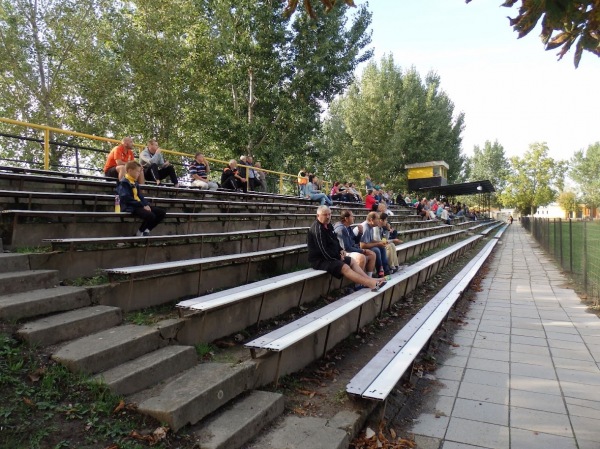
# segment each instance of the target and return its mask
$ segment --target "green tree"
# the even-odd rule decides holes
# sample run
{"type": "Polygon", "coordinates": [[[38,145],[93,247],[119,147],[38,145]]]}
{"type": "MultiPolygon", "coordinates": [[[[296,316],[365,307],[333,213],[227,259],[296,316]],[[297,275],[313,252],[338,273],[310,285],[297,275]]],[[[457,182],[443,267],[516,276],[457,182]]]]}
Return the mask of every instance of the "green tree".
{"type": "Polygon", "coordinates": [[[556,161],[548,155],[549,150],[546,143],[533,143],[523,157],[511,157],[510,162],[510,170],[507,180],[507,185],[499,197],[505,207],[514,207],[524,214],[534,214],[538,207],[547,205],[556,199],[558,191],[562,190],[566,168],[564,161],[556,161]]]}
{"type": "Polygon", "coordinates": [[[572,213],[577,214],[580,210],[579,204],[576,193],[569,190],[567,190],[560,193],[558,197],[557,201],[561,208],[568,213],[570,218],[572,213]]]}
{"type": "MultiPolygon", "coordinates": [[[[578,66],[584,50],[600,56],[600,4],[597,0],[547,0],[543,1],[521,0],[518,15],[514,18],[509,18],[510,24],[517,33],[519,38],[523,37],[530,33],[541,19],[542,28],[540,35],[546,50],[560,48],[558,55],[560,60],[575,43],[574,62],[576,68],[578,66]]],[[[502,6],[512,8],[519,0],[505,0],[502,6]]],[[[466,0],[467,4],[473,0],[466,0]]]]}
{"type": "MultiPolygon", "coordinates": [[[[495,188],[497,193],[503,191],[506,185],[506,181],[509,171],[509,163],[505,156],[503,146],[496,141],[493,143],[486,141],[481,149],[477,144],[474,148],[474,154],[469,160],[468,181],[489,180],[495,188]]],[[[492,194],[492,201],[495,206],[498,202],[498,193],[492,194]]]]}
{"type": "Polygon", "coordinates": [[[462,112],[455,117],[454,105],[446,94],[439,88],[440,80],[436,74],[431,73],[423,80],[414,68],[404,72],[394,64],[393,56],[385,56],[379,64],[370,62],[363,72],[361,79],[353,84],[348,92],[334,101],[324,127],[324,137],[320,149],[325,156],[323,160],[332,167],[332,176],[347,179],[361,180],[365,173],[393,188],[404,188],[406,184],[404,164],[422,162],[433,160],[444,160],[450,165],[449,180],[454,183],[462,171],[464,160],[460,150],[464,118],[462,112]]]}
{"type": "Polygon", "coordinates": [[[570,176],[578,185],[582,200],[588,207],[600,207],[600,141],[589,145],[585,152],[582,150],[576,152],[570,162],[570,176]]]}

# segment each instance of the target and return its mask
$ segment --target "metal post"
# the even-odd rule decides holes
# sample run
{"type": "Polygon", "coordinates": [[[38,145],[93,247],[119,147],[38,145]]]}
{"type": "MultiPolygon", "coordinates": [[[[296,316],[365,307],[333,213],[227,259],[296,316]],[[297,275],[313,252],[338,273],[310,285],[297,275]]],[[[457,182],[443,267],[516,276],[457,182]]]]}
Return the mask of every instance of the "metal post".
{"type": "Polygon", "coordinates": [[[50,152],[50,131],[48,128],[44,129],[44,168],[45,170],[49,170],[49,166],[50,158],[49,154],[50,152]]]}
{"type": "Polygon", "coordinates": [[[560,217],[558,222],[559,226],[559,240],[560,256],[560,260],[561,268],[565,269],[564,268],[564,264],[563,249],[562,230],[562,220],[560,217]]]}
{"type": "Polygon", "coordinates": [[[279,177],[280,178],[279,187],[279,194],[283,194],[283,176],[281,173],[279,177]]]}
{"type": "Polygon", "coordinates": [[[572,274],[573,270],[573,245],[572,224],[572,220],[573,219],[569,218],[569,254],[570,270],[569,270],[572,274]]]}
{"type": "Polygon", "coordinates": [[[75,152],[76,170],[77,174],[80,174],[79,155],[79,148],[77,147],[75,147],[75,152]]]}
{"type": "Polygon", "coordinates": [[[583,280],[584,288],[587,292],[588,277],[587,272],[587,223],[584,219],[583,224],[583,271],[583,280]]]}

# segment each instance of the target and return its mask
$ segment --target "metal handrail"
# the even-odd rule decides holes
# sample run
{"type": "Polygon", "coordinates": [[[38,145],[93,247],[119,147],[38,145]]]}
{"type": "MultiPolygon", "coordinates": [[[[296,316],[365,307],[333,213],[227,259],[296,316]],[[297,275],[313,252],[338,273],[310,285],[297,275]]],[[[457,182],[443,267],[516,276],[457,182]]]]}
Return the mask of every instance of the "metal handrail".
{"type": "MultiPolygon", "coordinates": [[[[44,153],[44,169],[48,170],[50,166],[50,144],[64,145],[54,141],[50,142],[50,132],[55,133],[68,135],[103,142],[115,144],[122,143],[117,139],[102,137],[84,133],[53,127],[0,117],[0,122],[21,127],[42,130],[44,133],[43,145],[44,153]]],[[[297,175],[290,174],[262,168],[251,167],[252,170],[259,171],[279,176],[279,193],[282,194],[284,183],[284,177],[295,179],[297,175]]],[[[162,149],[165,153],[189,158],[193,159],[195,155],[174,150],[162,149]]],[[[229,161],[206,157],[208,161],[216,163],[228,165],[229,161]]],[[[25,138],[23,139],[37,141],[43,143],[39,139],[25,138]]],[[[143,144],[134,144],[135,147],[144,148],[143,144]]],[[[248,180],[249,170],[246,170],[246,183],[248,180]]]]}

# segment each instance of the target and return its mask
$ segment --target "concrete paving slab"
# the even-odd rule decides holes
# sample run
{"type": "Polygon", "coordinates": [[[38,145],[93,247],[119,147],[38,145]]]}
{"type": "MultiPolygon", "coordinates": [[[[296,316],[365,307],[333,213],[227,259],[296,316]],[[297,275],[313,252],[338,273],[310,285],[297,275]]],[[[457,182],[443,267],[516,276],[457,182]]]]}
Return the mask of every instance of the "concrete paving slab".
{"type": "Polygon", "coordinates": [[[464,367],[457,367],[445,365],[435,370],[435,376],[439,379],[443,381],[447,380],[460,381],[462,378],[464,371],[464,367]]]}
{"type": "Polygon", "coordinates": [[[460,383],[461,382],[450,380],[439,380],[438,382],[440,386],[439,390],[436,391],[440,395],[445,396],[456,397],[460,383]]]}
{"type": "Polygon", "coordinates": [[[510,389],[530,391],[561,396],[561,390],[558,381],[554,380],[530,377],[515,375],[511,375],[510,389]]]}
{"type": "Polygon", "coordinates": [[[564,381],[576,383],[589,385],[600,386],[600,376],[598,373],[585,371],[575,370],[560,368],[556,369],[558,377],[561,382],[564,381]]]}
{"type": "Polygon", "coordinates": [[[600,401],[593,401],[582,399],[567,397],[566,396],[565,400],[567,404],[567,408],[570,415],[585,417],[595,419],[599,419],[600,415],[600,401]]]}
{"type": "Polygon", "coordinates": [[[571,421],[575,434],[577,440],[593,441],[597,443],[600,448],[600,419],[595,419],[573,415],[571,417],[571,421]]]}
{"type": "Polygon", "coordinates": [[[570,449],[577,449],[577,445],[574,438],[565,437],[554,435],[546,434],[535,431],[511,428],[510,449],[547,449],[551,448],[570,449]]]}
{"type": "Polygon", "coordinates": [[[458,397],[465,399],[497,403],[498,404],[508,405],[509,397],[509,389],[485,385],[462,382],[459,388],[458,397]]]}
{"type": "Polygon", "coordinates": [[[436,438],[444,438],[449,423],[450,417],[424,413],[420,415],[413,425],[411,430],[415,434],[436,438]]]}
{"type": "Polygon", "coordinates": [[[483,359],[474,357],[470,357],[467,364],[467,368],[508,374],[510,365],[509,362],[491,360],[487,359],[483,359]]]}
{"type": "Polygon", "coordinates": [[[519,390],[511,390],[510,404],[513,406],[522,408],[545,411],[548,412],[566,414],[567,412],[563,400],[557,400],[557,396],[541,393],[519,390]]]}
{"type": "Polygon", "coordinates": [[[513,326],[510,331],[511,331],[511,335],[527,336],[534,337],[543,337],[546,335],[545,334],[544,330],[532,329],[523,329],[516,327],[513,326]]]}
{"type": "Polygon", "coordinates": [[[548,346],[538,346],[527,344],[511,343],[511,352],[519,352],[527,354],[546,356],[550,354],[548,346]]]}
{"type": "Polygon", "coordinates": [[[509,428],[505,426],[452,417],[449,424],[445,439],[451,441],[493,449],[498,448],[505,448],[509,447],[509,428]]]}
{"type": "Polygon", "coordinates": [[[467,368],[464,374],[463,381],[478,384],[494,386],[496,387],[507,388],[509,384],[509,375],[505,373],[498,373],[494,372],[467,368]]]}
{"type": "Polygon", "coordinates": [[[505,405],[486,402],[469,400],[460,398],[457,398],[452,412],[452,416],[455,417],[499,425],[508,426],[509,420],[509,407],[505,405]]]}
{"type": "Polygon", "coordinates": [[[485,341],[504,342],[508,342],[510,341],[510,337],[508,334],[498,333],[487,332],[483,331],[485,332],[477,332],[475,339],[477,341],[482,341],[487,340],[485,341]]]}
{"type": "Polygon", "coordinates": [[[473,348],[470,355],[471,357],[508,362],[510,359],[510,353],[507,351],[500,351],[488,349],[478,348],[473,348]]]}
{"type": "Polygon", "coordinates": [[[511,344],[529,345],[547,347],[548,345],[546,338],[535,337],[529,336],[522,336],[513,334],[511,338],[511,344]]]}
{"type": "Polygon", "coordinates": [[[549,365],[539,365],[520,363],[511,363],[511,375],[531,377],[554,380],[558,379],[553,369],[549,369],[549,365]]]}
{"type": "Polygon", "coordinates": [[[600,368],[597,363],[591,361],[587,361],[572,359],[566,359],[555,357],[554,356],[553,361],[555,367],[560,368],[598,373],[600,374],[600,368]]]}
{"type": "Polygon", "coordinates": [[[553,367],[552,359],[549,355],[540,356],[542,355],[535,355],[524,353],[519,353],[511,352],[511,362],[528,364],[535,365],[539,365],[549,367],[553,367]]]}
{"type": "Polygon", "coordinates": [[[466,366],[469,359],[468,357],[464,356],[454,355],[452,355],[445,359],[443,363],[447,366],[464,367],[466,366]]]}
{"type": "Polygon", "coordinates": [[[450,441],[445,441],[441,449],[486,449],[480,446],[476,446],[459,443],[450,441]]]}
{"type": "Polygon", "coordinates": [[[517,428],[567,437],[572,437],[573,435],[568,415],[524,408],[510,406],[510,424],[511,428],[517,428]]]}

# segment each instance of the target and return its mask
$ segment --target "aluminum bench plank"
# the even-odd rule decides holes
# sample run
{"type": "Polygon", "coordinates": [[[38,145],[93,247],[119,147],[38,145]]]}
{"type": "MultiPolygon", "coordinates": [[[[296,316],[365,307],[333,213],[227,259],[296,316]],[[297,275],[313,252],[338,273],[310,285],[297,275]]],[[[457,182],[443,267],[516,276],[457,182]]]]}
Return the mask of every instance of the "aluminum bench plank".
{"type": "Polygon", "coordinates": [[[104,271],[111,274],[121,274],[128,275],[140,273],[148,273],[160,270],[176,269],[189,267],[191,266],[217,262],[252,258],[291,252],[306,248],[306,244],[302,244],[267,250],[238,254],[234,254],[222,256],[218,256],[159,263],[153,264],[106,269],[104,271]]]}
{"type": "Polygon", "coordinates": [[[464,291],[487,258],[498,241],[492,240],[453,278],[458,282],[448,284],[377,354],[350,382],[346,387],[349,393],[376,400],[384,400],[391,391],[433,334],[456,301],[464,291]]]}
{"type": "Polygon", "coordinates": [[[303,270],[274,277],[268,279],[199,297],[179,302],[175,307],[191,310],[203,311],[217,308],[251,297],[288,286],[303,281],[326,274],[326,271],[310,269],[303,270]]]}

